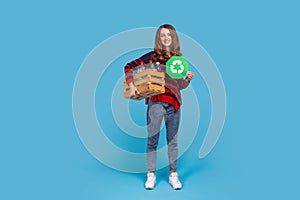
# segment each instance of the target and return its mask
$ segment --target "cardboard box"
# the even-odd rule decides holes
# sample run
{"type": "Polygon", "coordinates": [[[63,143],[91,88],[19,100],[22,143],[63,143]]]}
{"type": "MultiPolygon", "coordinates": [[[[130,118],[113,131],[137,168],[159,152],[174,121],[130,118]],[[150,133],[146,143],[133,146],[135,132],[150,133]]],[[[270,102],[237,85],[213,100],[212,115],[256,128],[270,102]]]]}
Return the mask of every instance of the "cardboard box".
{"type": "Polygon", "coordinates": [[[140,100],[145,98],[148,97],[163,93],[165,92],[165,87],[164,89],[165,81],[165,76],[164,72],[161,72],[155,71],[151,69],[147,69],[143,71],[133,75],[133,82],[137,89],[140,93],[139,95],[135,95],[130,97],[129,92],[129,87],[126,83],[125,78],[124,81],[124,97],[136,100],[140,100]]]}

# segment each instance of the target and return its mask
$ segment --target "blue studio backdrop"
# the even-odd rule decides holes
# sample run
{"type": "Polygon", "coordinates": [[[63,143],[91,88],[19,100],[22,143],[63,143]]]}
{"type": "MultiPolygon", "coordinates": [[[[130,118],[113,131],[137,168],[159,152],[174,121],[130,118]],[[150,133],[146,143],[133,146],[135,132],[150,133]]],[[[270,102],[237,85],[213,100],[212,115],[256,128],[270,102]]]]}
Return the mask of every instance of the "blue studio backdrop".
{"type": "MultiPolygon", "coordinates": [[[[1,94],[0,115],[1,119],[0,134],[0,199],[70,199],[74,200],[125,199],[190,199],[221,200],[258,199],[299,199],[300,162],[299,157],[299,114],[300,110],[299,77],[300,68],[299,56],[299,3],[293,0],[281,1],[161,1],[155,0],[146,2],[138,1],[38,1],[1,1],[0,6],[1,35],[0,40],[0,88],[1,94]],[[154,190],[148,191],[144,189],[145,173],[127,173],[109,167],[102,163],[89,152],[81,140],[75,125],[72,107],[72,98],[75,80],[80,68],[89,54],[102,42],[115,35],[128,30],[146,27],[157,27],[165,23],[169,23],[175,26],[177,31],[190,37],[203,47],[217,66],[226,90],[226,117],[221,136],[213,150],[203,160],[198,157],[199,149],[203,142],[212,116],[211,98],[203,76],[197,72],[196,67],[203,67],[190,65],[190,70],[195,72],[195,77],[189,87],[194,90],[199,104],[199,122],[192,116],[185,117],[186,123],[199,123],[195,137],[178,162],[178,172],[183,184],[182,190],[174,191],[168,183],[168,171],[166,167],[157,172],[158,182],[154,190]]],[[[116,83],[122,79],[125,64],[152,49],[146,48],[129,52],[112,61],[107,67],[95,90],[95,115],[108,139],[121,148],[131,152],[144,153],[147,140],[129,136],[118,126],[113,115],[111,97],[116,83]]],[[[129,114],[133,122],[139,126],[144,127],[146,123],[145,118],[146,106],[143,101],[127,101],[129,114]]],[[[182,110],[189,111],[189,94],[187,90],[182,92],[183,100],[182,110]]],[[[163,128],[159,147],[165,146],[165,128],[163,128]]],[[[182,138],[189,129],[180,131],[182,138]]],[[[109,53],[115,49],[106,49],[109,53]]]]}

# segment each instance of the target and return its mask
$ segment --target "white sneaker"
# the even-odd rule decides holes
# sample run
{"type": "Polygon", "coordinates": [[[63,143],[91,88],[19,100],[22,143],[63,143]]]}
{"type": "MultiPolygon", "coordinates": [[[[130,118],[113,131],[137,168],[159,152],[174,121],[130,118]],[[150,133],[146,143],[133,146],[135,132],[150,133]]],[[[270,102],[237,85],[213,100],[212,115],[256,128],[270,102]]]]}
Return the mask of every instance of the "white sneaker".
{"type": "Polygon", "coordinates": [[[169,182],[173,188],[173,189],[177,190],[182,188],[182,185],[178,178],[178,174],[176,172],[172,172],[169,177],[169,182]]]}
{"type": "Polygon", "coordinates": [[[147,172],[147,180],[145,184],[145,188],[148,189],[153,189],[156,182],[156,176],[153,172],[149,172],[148,174],[147,172]]]}

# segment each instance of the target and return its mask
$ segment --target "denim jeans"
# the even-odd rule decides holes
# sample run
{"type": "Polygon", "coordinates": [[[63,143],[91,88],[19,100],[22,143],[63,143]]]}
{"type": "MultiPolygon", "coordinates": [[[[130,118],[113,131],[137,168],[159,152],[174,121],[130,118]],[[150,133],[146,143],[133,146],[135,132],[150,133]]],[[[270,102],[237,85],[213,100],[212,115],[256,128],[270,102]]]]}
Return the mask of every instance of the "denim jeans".
{"type": "Polygon", "coordinates": [[[160,132],[161,123],[163,118],[164,118],[166,129],[167,142],[168,148],[169,170],[172,171],[176,171],[177,167],[178,151],[178,131],[180,119],[180,110],[176,111],[172,105],[168,103],[160,102],[153,102],[149,100],[147,112],[147,121],[148,139],[146,153],[147,151],[147,162],[149,171],[156,171],[156,165],[157,149],[160,132]]]}

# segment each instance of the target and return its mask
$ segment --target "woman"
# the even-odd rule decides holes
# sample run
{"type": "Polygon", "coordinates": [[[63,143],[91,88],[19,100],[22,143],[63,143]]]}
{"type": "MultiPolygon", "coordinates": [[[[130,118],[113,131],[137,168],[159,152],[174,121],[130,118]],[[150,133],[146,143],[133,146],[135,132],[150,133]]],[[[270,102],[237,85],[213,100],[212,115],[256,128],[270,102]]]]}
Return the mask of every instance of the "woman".
{"type": "MultiPolygon", "coordinates": [[[[162,120],[164,118],[167,134],[168,154],[170,175],[169,178],[169,182],[174,189],[181,189],[182,185],[179,180],[177,172],[178,146],[177,136],[180,118],[180,107],[182,103],[181,98],[180,90],[187,87],[194,76],[193,72],[187,72],[185,79],[173,79],[166,74],[165,81],[165,93],[146,98],[146,104],[148,104],[147,113],[147,129],[148,133],[147,152],[147,161],[148,167],[147,180],[145,184],[145,189],[153,189],[156,182],[155,170],[156,172],[156,152],[162,120]]],[[[180,47],[177,33],[173,25],[165,24],[158,28],[156,34],[154,51],[152,51],[129,63],[127,63],[124,70],[126,74],[126,82],[130,88],[130,95],[137,95],[139,92],[133,83],[133,79],[132,70],[136,68],[136,67],[145,63],[160,63],[162,67],[161,70],[165,72],[165,63],[173,56],[181,56],[180,47]]]]}

